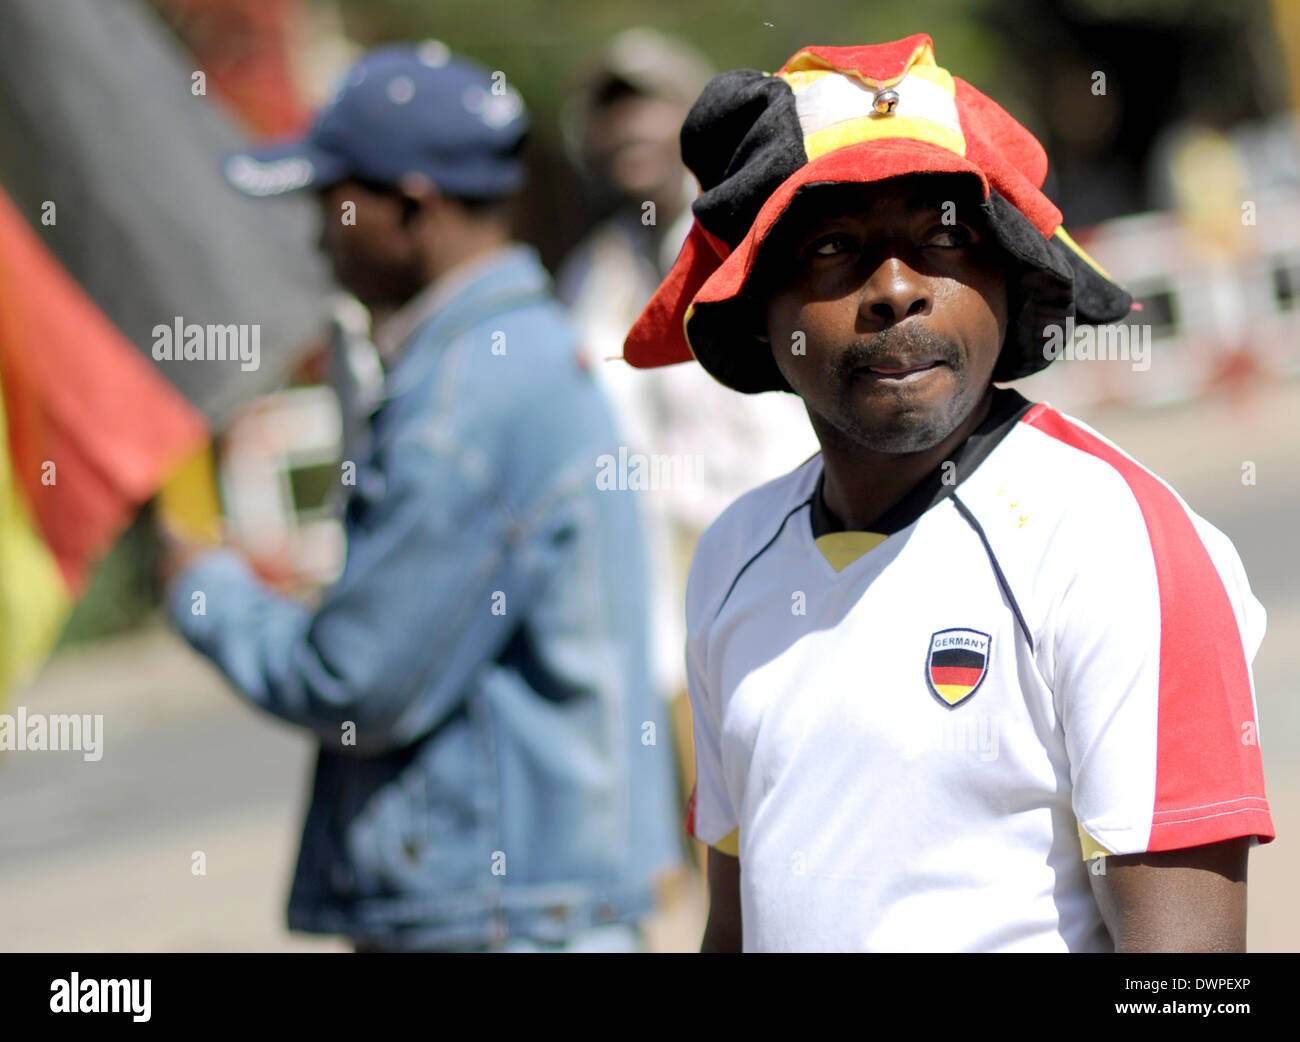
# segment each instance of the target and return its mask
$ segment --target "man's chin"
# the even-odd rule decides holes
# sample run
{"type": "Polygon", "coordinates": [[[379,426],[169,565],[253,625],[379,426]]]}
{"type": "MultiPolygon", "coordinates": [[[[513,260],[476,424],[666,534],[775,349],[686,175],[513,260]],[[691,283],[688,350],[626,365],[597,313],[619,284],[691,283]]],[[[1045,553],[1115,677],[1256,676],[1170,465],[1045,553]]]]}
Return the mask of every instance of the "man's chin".
{"type": "Polygon", "coordinates": [[[972,407],[956,400],[951,396],[944,396],[936,402],[925,400],[863,403],[859,399],[853,412],[853,438],[862,447],[879,453],[900,454],[923,452],[935,448],[952,435],[970,414],[972,407]]]}
{"type": "Polygon", "coordinates": [[[867,429],[859,428],[855,438],[862,447],[874,452],[885,454],[902,455],[928,451],[940,444],[951,434],[955,427],[941,426],[926,422],[910,423],[900,423],[887,427],[877,426],[867,429]]]}

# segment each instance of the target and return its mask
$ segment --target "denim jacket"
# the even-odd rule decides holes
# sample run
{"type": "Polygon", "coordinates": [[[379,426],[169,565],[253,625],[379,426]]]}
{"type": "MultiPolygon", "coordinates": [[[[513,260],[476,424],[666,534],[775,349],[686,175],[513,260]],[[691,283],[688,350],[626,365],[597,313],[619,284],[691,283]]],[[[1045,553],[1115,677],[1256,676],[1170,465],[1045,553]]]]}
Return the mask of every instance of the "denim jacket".
{"type": "Polygon", "coordinates": [[[557,941],[586,926],[639,920],[653,905],[653,879],[681,861],[671,730],[647,668],[645,573],[636,493],[597,487],[598,457],[618,454],[618,435],[592,376],[578,365],[575,337],[532,248],[512,244],[421,323],[389,370],[345,514],[347,557],[342,575],[314,611],[261,585],[234,553],[213,550],[185,569],[169,592],[169,613],[187,640],[216,663],[245,698],[273,715],[313,731],[321,745],[289,903],[290,928],[343,934],[389,949],[472,946],[514,935],[557,941]]]}

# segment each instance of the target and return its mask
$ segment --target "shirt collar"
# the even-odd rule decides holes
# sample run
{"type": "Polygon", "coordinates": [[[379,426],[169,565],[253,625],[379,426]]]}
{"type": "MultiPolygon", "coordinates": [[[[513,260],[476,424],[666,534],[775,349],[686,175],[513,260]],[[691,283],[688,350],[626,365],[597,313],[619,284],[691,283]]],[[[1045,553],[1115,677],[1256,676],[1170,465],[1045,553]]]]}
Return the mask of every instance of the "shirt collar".
{"type": "Polygon", "coordinates": [[[455,265],[425,287],[377,326],[372,339],[386,365],[391,366],[395,361],[401,348],[424,321],[443,308],[461,292],[503,259],[503,255],[512,251],[512,244],[504,244],[486,253],[455,265]]]}
{"type": "MultiPolygon", "coordinates": [[[[906,528],[927,511],[954,492],[1001,442],[1033,404],[1013,389],[995,387],[989,413],[982,422],[952,454],[951,474],[945,473],[945,466],[941,465],[924,477],[895,504],[872,521],[871,532],[887,536],[906,528]]],[[[824,464],[814,487],[809,521],[815,538],[845,530],[842,522],[831,513],[823,498],[824,464]]]]}
{"type": "Polygon", "coordinates": [[[386,372],[382,397],[373,407],[378,410],[386,401],[403,395],[422,379],[437,356],[437,348],[445,338],[434,334],[433,326],[448,332],[456,329],[458,324],[477,320],[484,308],[525,296],[545,293],[550,285],[549,276],[532,246],[514,242],[451,269],[409,301],[380,325],[373,339],[378,346],[381,336],[385,344],[376,350],[393,352],[385,355],[386,372]],[[423,330],[431,330],[428,339],[421,334],[423,330]]]}

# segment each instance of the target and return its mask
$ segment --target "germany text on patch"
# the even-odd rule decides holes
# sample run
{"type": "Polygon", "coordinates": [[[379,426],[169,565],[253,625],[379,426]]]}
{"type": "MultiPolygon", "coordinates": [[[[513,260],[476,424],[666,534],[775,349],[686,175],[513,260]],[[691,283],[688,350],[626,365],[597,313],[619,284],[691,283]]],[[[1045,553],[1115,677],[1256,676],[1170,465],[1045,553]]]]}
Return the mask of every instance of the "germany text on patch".
{"type": "Polygon", "coordinates": [[[972,629],[954,628],[935,632],[931,638],[926,675],[931,690],[942,703],[953,708],[971,697],[979,687],[987,672],[992,638],[988,634],[972,629]]]}

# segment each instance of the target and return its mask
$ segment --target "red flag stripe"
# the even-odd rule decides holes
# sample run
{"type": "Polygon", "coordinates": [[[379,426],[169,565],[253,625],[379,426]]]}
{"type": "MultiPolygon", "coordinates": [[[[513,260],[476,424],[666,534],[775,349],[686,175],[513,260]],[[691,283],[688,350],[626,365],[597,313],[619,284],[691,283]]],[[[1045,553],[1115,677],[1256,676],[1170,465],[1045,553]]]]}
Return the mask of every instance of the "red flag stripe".
{"type": "Polygon", "coordinates": [[[14,477],[42,538],[54,554],[71,591],[79,591],[94,560],[110,546],[139,504],[153,494],[176,465],[197,450],[209,437],[203,416],[151,366],[61,266],[12,202],[0,190],[0,356],[14,477]]]}
{"type": "Polygon", "coordinates": [[[975,686],[985,670],[979,668],[965,667],[938,667],[932,666],[929,671],[934,685],[958,685],[975,686]]]}

